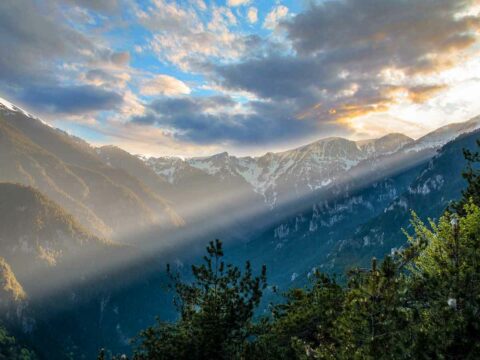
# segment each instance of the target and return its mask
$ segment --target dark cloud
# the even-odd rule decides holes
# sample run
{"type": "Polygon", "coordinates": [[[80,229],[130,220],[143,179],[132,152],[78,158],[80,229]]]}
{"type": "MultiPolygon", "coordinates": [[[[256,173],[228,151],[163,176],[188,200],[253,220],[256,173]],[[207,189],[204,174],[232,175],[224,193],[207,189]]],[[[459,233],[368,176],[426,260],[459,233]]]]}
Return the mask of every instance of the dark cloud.
{"type": "Polygon", "coordinates": [[[108,91],[94,86],[71,86],[69,87],[57,86],[55,87],[33,87],[23,91],[18,97],[22,101],[44,112],[51,113],[74,114],[81,114],[101,110],[111,110],[122,102],[122,97],[118,94],[112,91],[108,91]]]}
{"type": "Polygon", "coordinates": [[[104,13],[112,13],[118,10],[119,6],[119,0],[67,0],[67,2],[92,10],[104,13]]]}
{"type": "Polygon", "coordinates": [[[294,48],[300,56],[316,56],[327,61],[338,52],[341,56],[347,48],[367,55],[362,57],[363,61],[374,61],[379,54],[384,64],[411,71],[424,70],[426,56],[433,58],[428,65],[435,67],[435,58],[442,57],[451,51],[461,49],[472,44],[476,39],[475,31],[480,27],[479,19],[474,17],[458,17],[457,15],[473,4],[474,0],[395,0],[391,1],[373,0],[347,0],[343,1],[328,1],[314,6],[306,12],[299,14],[290,21],[284,22],[283,25],[294,48]],[[366,49],[372,54],[365,53],[366,49]]]}
{"type": "Polygon", "coordinates": [[[0,42],[1,46],[0,57],[0,80],[12,84],[29,84],[36,81],[44,81],[55,76],[54,71],[51,66],[56,59],[72,60],[80,56],[80,50],[92,50],[93,46],[84,35],[60,24],[52,14],[57,10],[46,1],[42,6],[31,0],[20,0],[6,1],[0,1],[0,42]]]}
{"type": "Polygon", "coordinates": [[[312,132],[312,124],[295,120],[289,103],[271,105],[264,102],[249,102],[248,107],[249,113],[240,113],[234,109],[236,102],[228,96],[211,96],[213,97],[189,98],[167,98],[153,101],[146,115],[134,117],[132,121],[138,124],[156,125],[176,130],[175,136],[179,139],[204,144],[221,142],[236,143],[248,145],[257,144],[263,144],[300,138],[312,132]]]}
{"type": "Polygon", "coordinates": [[[93,69],[88,71],[85,75],[85,79],[88,81],[93,82],[108,83],[112,83],[118,80],[117,79],[114,75],[101,69],[93,69]]]}
{"type": "Polygon", "coordinates": [[[10,98],[22,101],[29,105],[32,109],[51,113],[74,114],[96,110],[113,109],[123,98],[117,94],[98,87],[86,86],[80,81],[75,82],[75,78],[81,78],[89,84],[96,80],[101,85],[119,83],[113,73],[103,70],[86,71],[85,77],[78,76],[81,69],[103,64],[119,68],[128,64],[130,57],[129,52],[118,52],[96,45],[92,39],[68,24],[64,12],[69,10],[64,4],[75,4],[98,10],[110,10],[117,1],[66,1],[62,2],[46,0],[39,2],[32,0],[6,0],[0,2],[0,85],[10,98]]]}

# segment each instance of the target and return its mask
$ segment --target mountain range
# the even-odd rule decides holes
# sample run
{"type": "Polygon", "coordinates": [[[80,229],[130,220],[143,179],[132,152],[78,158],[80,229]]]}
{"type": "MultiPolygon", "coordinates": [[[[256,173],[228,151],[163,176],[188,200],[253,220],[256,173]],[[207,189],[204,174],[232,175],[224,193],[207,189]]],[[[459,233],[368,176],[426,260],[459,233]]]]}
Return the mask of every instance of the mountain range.
{"type": "Polygon", "coordinates": [[[95,147],[80,139],[54,128],[8,101],[0,99],[0,305],[11,309],[5,312],[14,332],[28,338],[41,357],[54,347],[55,353],[48,352],[50,359],[62,359],[67,352],[91,358],[101,342],[113,349],[124,350],[128,339],[153,322],[157,314],[169,319],[175,316],[168,297],[159,287],[165,276],[161,270],[166,261],[173,263],[179,271],[187,271],[209,239],[219,237],[225,240],[227,258],[236,264],[251,259],[254,266],[267,265],[270,284],[283,289],[305,283],[315,269],[341,274],[348,267],[365,265],[372,256],[382,257],[405,244],[401,228],[409,229],[410,210],[415,209],[421,218],[436,217],[459,195],[465,183],[459,174],[465,165],[462,148],[475,149],[475,140],[479,137],[480,117],[442,127],[416,140],[397,133],[370,140],[354,141],[342,138],[326,138],[291,150],[254,157],[237,157],[227,153],[189,158],[136,156],[114,146],[95,147]],[[58,339],[64,331],[69,331],[69,337],[58,339]],[[87,341],[94,336],[99,342],[87,341]]]}
{"type": "Polygon", "coordinates": [[[366,173],[370,171],[373,164],[384,163],[395,163],[399,157],[408,162],[421,161],[434,155],[441,146],[454,139],[460,134],[472,131],[480,127],[480,116],[466,122],[451,124],[440,128],[416,140],[399,133],[392,133],[377,139],[354,141],[338,137],[322,139],[307,145],[295,149],[277,153],[268,153],[259,157],[238,157],[230,155],[226,152],[207,157],[182,159],[173,157],[145,158],[145,162],[162,178],[174,186],[192,178],[209,175],[215,177],[217,182],[241,183],[260,195],[269,208],[274,208],[296,197],[301,197],[317,190],[333,186],[351,173],[357,172],[364,167],[368,167],[366,173]]]}

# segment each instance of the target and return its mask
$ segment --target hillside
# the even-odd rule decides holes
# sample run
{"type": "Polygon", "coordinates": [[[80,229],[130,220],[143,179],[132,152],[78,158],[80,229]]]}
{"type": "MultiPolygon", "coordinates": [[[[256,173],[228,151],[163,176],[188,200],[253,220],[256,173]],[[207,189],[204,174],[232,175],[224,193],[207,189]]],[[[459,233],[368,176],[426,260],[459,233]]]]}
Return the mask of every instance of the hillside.
{"type": "Polygon", "coordinates": [[[3,308],[3,306],[7,306],[11,303],[15,303],[26,299],[26,294],[23,288],[16,278],[9,264],[4,259],[0,257],[0,308],[3,308]]]}
{"type": "Polygon", "coordinates": [[[74,215],[82,225],[92,232],[101,236],[119,238],[130,232],[133,226],[148,226],[159,225],[165,228],[181,226],[183,221],[173,208],[159,193],[158,187],[155,191],[133,175],[120,168],[115,168],[103,161],[89,144],[64,132],[53,128],[12,105],[8,107],[0,103],[0,165],[3,170],[0,176],[0,181],[16,182],[37,188],[74,215]]]}
{"type": "Polygon", "coordinates": [[[77,223],[73,216],[67,213],[60,207],[38,191],[31,187],[8,183],[0,183],[0,252],[5,261],[10,265],[16,277],[22,284],[27,294],[32,290],[42,290],[55,285],[55,278],[74,279],[94,270],[95,258],[105,252],[110,252],[114,257],[116,246],[108,240],[93,235],[77,223]],[[51,278],[50,282],[38,281],[48,273],[51,278]]]}

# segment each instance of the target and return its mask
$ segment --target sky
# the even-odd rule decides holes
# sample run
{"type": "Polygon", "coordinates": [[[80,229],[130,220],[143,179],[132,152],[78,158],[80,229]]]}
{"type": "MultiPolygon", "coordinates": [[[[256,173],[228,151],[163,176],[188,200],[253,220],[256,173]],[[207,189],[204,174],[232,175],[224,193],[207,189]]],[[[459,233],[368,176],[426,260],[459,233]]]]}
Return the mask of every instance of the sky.
{"type": "Polygon", "coordinates": [[[51,124],[85,139],[94,145],[115,144],[133,153],[154,156],[202,156],[225,151],[240,155],[254,155],[287,149],[329,136],[363,139],[378,137],[391,132],[400,132],[416,138],[446,123],[463,121],[480,114],[480,0],[474,0],[197,0],[1,0],[0,8],[0,96],[38,115],[51,124]]]}

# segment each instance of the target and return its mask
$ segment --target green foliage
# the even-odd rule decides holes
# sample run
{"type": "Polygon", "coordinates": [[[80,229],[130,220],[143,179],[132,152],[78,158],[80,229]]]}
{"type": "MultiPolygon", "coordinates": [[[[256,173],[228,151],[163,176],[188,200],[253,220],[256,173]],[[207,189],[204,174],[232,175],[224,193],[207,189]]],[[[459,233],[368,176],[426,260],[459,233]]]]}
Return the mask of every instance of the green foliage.
{"type": "Polygon", "coordinates": [[[418,352],[425,357],[465,358],[472,359],[480,357],[480,339],[478,335],[480,324],[478,316],[480,309],[480,208],[471,201],[464,208],[462,217],[446,212],[437,224],[431,223],[430,227],[425,226],[418,219],[414,219],[416,237],[411,239],[415,246],[422,249],[412,264],[411,287],[413,291],[412,301],[416,303],[420,319],[419,331],[418,336],[427,344],[435,344],[435,346],[418,345],[418,352]]]}
{"type": "Polygon", "coordinates": [[[12,336],[0,325],[0,360],[33,360],[37,359],[34,353],[27,349],[19,345],[14,337],[12,336]]]}
{"type": "Polygon", "coordinates": [[[226,263],[222,260],[223,254],[222,243],[218,239],[207,246],[207,254],[204,258],[204,264],[197,266],[192,266],[194,281],[190,283],[182,282],[177,274],[168,271],[173,281],[173,288],[177,295],[175,302],[180,314],[180,320],[175,324],[161,323],[141,333],[139,346],[135,355],[136,359],[160,360],[165,359],[232,359],[241,354],[251,333],[251,321],[266,286],[266,270],[264,266],[260,276],[254,277],[249,261],[247,262],[243,274],[238,267],[226,263]]]}
{"type": "MultiPolygon", "coordinates": [[[[462,174],[462,177],[467,181],[468,185],[466,189],[462,193],[462,198],[457,202],[453,204],[453,208],[457,213],[461,215],[465,215],[465,206],[470,202],[472,202],[480,207],[480,169],[478,169],[478,163],[480,163],[480,154],[478,151],[474,152],[467,149],[463,149],[464,157],[467,162],[467,166],[465,170],[462,174]]],[[[480,140],[477,140],[476,143],[479,148],[480,146],[480,140]]]]}
{"type": "Polygon", "coordinates": [[[285,302],[272,306],[272,321],[265,320],[257,326],[259,334],[256,341],[252,342],[249,347],[246,358],[253,359],[293,359],[297,356],[300,340],[311,347],[317,346],[321,343],[332,344],[333,340],[330,330],[335,320],[339,315],[344,299],[344,293],[342,288],[335,280],[324,274],[316,272],[310,289],[293,289],[285,294],[285,302]]]}

